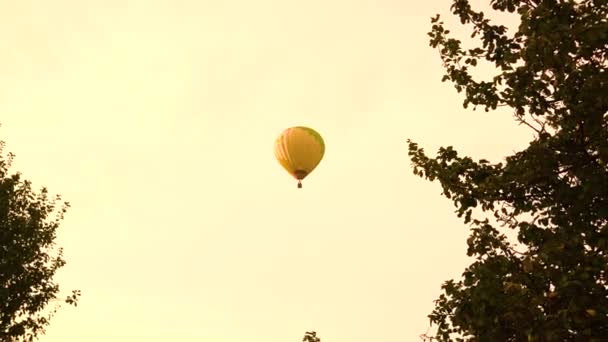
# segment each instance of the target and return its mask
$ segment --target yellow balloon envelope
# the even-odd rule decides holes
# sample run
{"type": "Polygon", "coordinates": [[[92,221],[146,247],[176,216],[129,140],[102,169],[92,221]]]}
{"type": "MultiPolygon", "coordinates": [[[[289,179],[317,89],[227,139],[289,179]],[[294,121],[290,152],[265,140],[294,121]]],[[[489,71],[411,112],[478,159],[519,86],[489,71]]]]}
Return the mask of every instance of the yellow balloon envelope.
{"type": "Polygon", "coordinates": [[[320,134],[311,128],[299,126],[286,129],[275,141],[274,153],[276,158],[286,171],[298,180],[298,188],[302,187],[301,181],[311,173],[318,165],[324,156],[325,148],[324,142],[320,134]]]}

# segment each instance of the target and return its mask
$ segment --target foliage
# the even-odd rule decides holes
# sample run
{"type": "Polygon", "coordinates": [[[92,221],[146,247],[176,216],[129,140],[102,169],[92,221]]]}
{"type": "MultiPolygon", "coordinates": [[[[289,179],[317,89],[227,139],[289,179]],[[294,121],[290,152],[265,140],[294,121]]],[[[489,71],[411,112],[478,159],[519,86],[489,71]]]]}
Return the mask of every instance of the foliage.
{"type": "Polygon", "coordinates": [[[316,332],[312,331],[314,332],[306,332],[304,338],[303,337],[303,342],[321,342],[320,338],[316,336],[316,332]]]}
{"type": "MultiPolygon", "coordinates": [[[[57,203],[62,198],[49,199],[48,191],[44,188],[38,193],[32,190],[30,182],[22,179],[20,173],[9,174],[9,169],[14,155],[9,154],[7,158],[0,157],[0,341],[32,341],[43,333],[57,307],[51,313],[43,314],[44,310],[50,302],[58,301],[59,286],[52,281],[57,270],[65,265],[61,248],[55,249],[56,231],[69,205],[65,203],[56,212],[57,203]],[[55,211],[56,217],[50,218],[55,211]]],[[[69,304],[76,305],[80,292],[75,291],[63,301],[69,304]]],[[[5,144],[0,142],[0,155],[5,144]]]]}
{"type": "Polygon", "coordinates": [[[468,0],[454,0],[451,9],[463,25],[472,26],[472,38],[478,38],[479,46],[465,50],[461,41],[451,37],[439,15],[431,19],[430,46],[438,49],[446,72],[442,80],[452,82],[458,92],[465,92],[464,106],[482,107],[487,111],[505,106],[513,108],[515,121],[534,129],[534,138],[526,149],[507,157],[504,162],[496,164],[461,156],[451,147],[441,147],[433,159],[416,143],[409,140],[409,153],[415,174],[431,181],[438,180],[446,197],[454,202],[458,216],[471,226],[467,254],[475,260],[464,272],[461,280],[446,280],[433,312],[428,316],[438,331],[429,339],[440,341],[604,341],[608,333],[608,3],[604,0],[491,0],[493,10],[513,13],[521,18],[520,26],[511,34],[505,26],[493,24],[482,11],[474,11],[468,0]],[[488,80],[477,80],[470,71],[483,62],[495,65],[496,74],[488,80]],[[502,229],[511,229],[517,233],[517,243],[507,239],[502,229]],[[477,218],[472,209],[486,213],[485,217],[477,218]]]}

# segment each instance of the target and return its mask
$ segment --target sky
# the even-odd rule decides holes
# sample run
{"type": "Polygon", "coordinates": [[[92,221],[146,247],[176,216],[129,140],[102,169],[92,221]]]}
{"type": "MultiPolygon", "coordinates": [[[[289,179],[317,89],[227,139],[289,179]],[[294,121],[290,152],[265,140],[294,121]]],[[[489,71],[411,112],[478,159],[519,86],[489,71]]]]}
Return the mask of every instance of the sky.
{"type": "MultiPolygon", "coordinates": [[[[78,307],[63,306],[54,318],[41,342],[129,342],[146,341],[272,342],[301,341],[305,331],[315,330],[324,342],[416,341],[428,328],[428,317],[443,281],[459,276],[470,260],[466,256],[467,227],[454,214],[454,205],[441,195],[441,187],[412,175],[405,139],[411,138],[432,154],[441,146],[452,145],[463,154],[496,162],[527,145],[531,131],[515,124],[509,110],[489,112],[462,109],[462,96],[441,79],[443,71],[437,51],[428,46],[429,18],[437,13],[448,15],[450,1],[344,0],[259,0],[255,1],[113,0],[0,1],[0,138],[16,156],[12,170],[19,171],[37,187],[45,186],[72,204],[56,238],[68,263],[56,276],[64,295],[77,288],[83,292],[78,307]],[[274,158],[273,142],[283,129],[298,125],[311,126],[325,138],[326,152],[322,162],[300,189],[274,158]]],[[[469,35],[453,19],[445,18],[453,32],[465,38],[469,35]]]]}

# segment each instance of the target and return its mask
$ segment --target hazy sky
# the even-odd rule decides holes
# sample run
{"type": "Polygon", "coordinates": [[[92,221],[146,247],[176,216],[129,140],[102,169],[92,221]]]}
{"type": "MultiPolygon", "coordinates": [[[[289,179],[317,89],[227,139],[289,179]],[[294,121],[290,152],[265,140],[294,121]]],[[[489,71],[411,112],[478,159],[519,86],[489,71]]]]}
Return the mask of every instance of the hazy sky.
{"type": "Polygon", "coordinates": [[[411,175],[405,139],[412,138],[432,153],[441,145],[453,145],[465,154],[494,161],[526,145],[529,131],[514,124],[509,110],[491,113],[461,109],[462,98],[450,84],[439,82],[443,72],[437,52],[428,46],[429,18],[438,12],[447,13],[451,1],[359,0],[262,0],[252,1],[120,0],[0,0],[0,137],[17,156],[13,166],[38,186],[44,185],[73,204],[57,237],[68,263],[57,278],[66,294],[75,287],[84,292],[78,308],[66,306],[58,312],[42,342],[125,342],[142,341],[277,342],[300,341],[306,330],[317,330],[323,342],[413,342],[428,328],[428,315],[443,281],[459,275],[467,264],[465,239],[469,231],[453,213],[453,205],[440,194],[440,187],[411,175]],[[297,124],[313,127],[325,137],[326,157],[300,190],[274,158],[273,141],[283,129],[297,124]]]}

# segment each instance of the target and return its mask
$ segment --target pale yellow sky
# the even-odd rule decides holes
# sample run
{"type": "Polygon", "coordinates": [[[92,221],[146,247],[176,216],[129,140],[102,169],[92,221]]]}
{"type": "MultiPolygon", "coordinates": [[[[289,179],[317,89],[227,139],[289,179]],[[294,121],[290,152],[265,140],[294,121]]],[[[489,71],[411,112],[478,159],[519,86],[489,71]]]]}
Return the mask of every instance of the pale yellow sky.
{"type": "Polygon", "coordinates": [[[406,139],[413,138],[429,150],[451,143],[464,153],[495,160],[525,145],[530,132],[513,124],[509,111],[488,114],[462,110],[462,99],[449,84],[439,82],[443,73],[437,53],[428,46],[429,17],[449,9],[450,1],[347,0],[325,1],[260,0],[256,1],[101,0],[5,1],[0,1],[0,136],[17,156],[14,166],[38,186],[44,185],[73,203],[58,237],[68,263],[58,277],[65,292],[78,287],[84,293],[78,308],[65,307],[57,314],[42,342],[119,342],[146,341],[277,342],[300,341],[306,330],[317,330],[323,342],[415,341],[428,325],[427,317],[442,281],[459,275],[466,264],[466,228],[453,214],[453,205],[440,195],[440,187],[412,176],[408,161],[406,139]],[[283,129],[297,124],[313,127],[324,136],[327,147],[325,159],[300,190],[274,159],[272,142],[283,129]]]}

